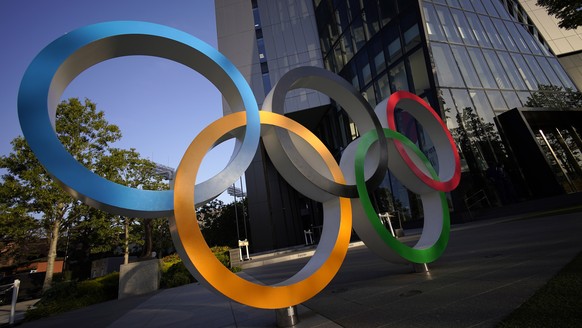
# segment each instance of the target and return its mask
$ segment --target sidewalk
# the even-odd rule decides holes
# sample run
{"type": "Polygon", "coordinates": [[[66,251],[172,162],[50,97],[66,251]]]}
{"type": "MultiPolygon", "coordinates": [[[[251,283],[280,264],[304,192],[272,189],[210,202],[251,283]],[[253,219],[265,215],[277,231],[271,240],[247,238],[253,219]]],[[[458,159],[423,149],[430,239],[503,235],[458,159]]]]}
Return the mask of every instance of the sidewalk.
{"type": "MultiPolygon", "coordinates": [[[[384,262],[362,245],[351,247],[341,269],[328,287],[312,299],[299,306],[300,327],[492,327],[519,306],[577,254],[582,250],[582,212],[525,219],[516,218],[484,221],[454,226],[448,248],[440,259],[429,265],[430,274],[412,273],[411,266],[401,266],[384,262]]],[[[196,283],[143,296],[100,304],[54,317],[23,324],[23,328],[77,326],[85,327],[273,327],[276,323],[274,310],[255,309],[231,302],[221,296],[211,293],[196,283]]],[[[296,259],[245,269],[243,274],[269,284],[282,281],[301,268],[309,259],[300,257],[296,259]]]]}
{"type": "MultiPolygon", "coordinates": [[[[24,314],[28,308],[28,307],[32,305],[38,301],[38,299],[33,300],[29,300],[20,302],[16,304],[15,313],[15,317],[14,322],[16,323],[21,322],[24,318],[24,314]]],[[[0,306],[0,327],[7,326],[9,323],[11,308],[11,304],[7,304],[9,305],[4,305],[0,306]]]]}

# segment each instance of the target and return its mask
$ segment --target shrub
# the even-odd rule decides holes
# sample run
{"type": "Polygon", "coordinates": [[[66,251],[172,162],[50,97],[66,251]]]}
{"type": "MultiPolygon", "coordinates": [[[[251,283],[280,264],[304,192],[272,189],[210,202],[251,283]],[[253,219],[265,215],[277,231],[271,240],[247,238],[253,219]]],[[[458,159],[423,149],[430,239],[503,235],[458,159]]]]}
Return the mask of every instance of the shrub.
{"type": "Polygon", "coordinates": [[[166,271],[162,271],[162,274],[160,284],[160,288],[170,288],[192,283],[197,281],[190,273],[185,266],[184,263],[180,260],[169,267],[166,271]]]}
{"type": "Polygon", "coordinates": [[[35,307],[27,311],[25,315],[25,320],[29,321],[61,313],[117,298],[119,278],[119,273],[116,272],[99,278],[79,282],[73,281],[55,283],[52,287],[43,293],[40,301],[36,303],[35,307]]]}
{"type": "MultiPolygon", "coordinates": [[[[182,261],[176,253],[163,258],[161,261],[161,265],[162,275],[160,283],[161,288],[170,288],[196,282],[196,280],[187,269],[182,261]]],[[[230,269],[234,272],[242,271],[240,267],[230,268],[230,264],[229,247],[225,246],[213,246],[211,249],[219,261],[226,267],[230,269]]]]}

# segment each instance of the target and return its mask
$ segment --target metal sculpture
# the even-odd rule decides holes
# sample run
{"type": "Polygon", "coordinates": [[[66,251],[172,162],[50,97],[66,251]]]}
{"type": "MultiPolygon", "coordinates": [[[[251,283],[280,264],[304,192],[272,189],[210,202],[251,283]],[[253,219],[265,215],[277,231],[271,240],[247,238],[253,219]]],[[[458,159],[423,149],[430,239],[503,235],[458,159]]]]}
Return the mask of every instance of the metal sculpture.
{"type": "Polygon", "coordinates": [[[192,274],[207,286],[240,303],[259,308],[278,309],[295,305],[310,299],[325,287],[338,271],[346,255],[354,217],[354,227],[367,246],[384,258],[397,262],[408,261],[419,263],[434,261],[445,249],[449,234],[449,220],[447,202],[443,192],[450,191],[458,185],[460,174],[459,156],[450,134],[440,119],[424,101],[408,92],[398,92],[376,107],[376,114],[365,99],[349,84],[341,78],[323,69],[312,67],[297,68],[284,75],[267,96],[260,112],[250,88],[238,70],[220,53],[195,37],[168,27],[151,23],[122,21],[96,24],[84,27],[62,36],[42,50],[26,71],[19,91],[18,110],[23,133],[44,168],[73,196],[92,206],[112,213],[146,218],[168,216],[174,242],[182,259],[192,274]],[[131,55],[147,55],[165,58],[181,63],[200,73],[212,82],[227,100],[232,112],[209,125],[195,138],[187,150],[176,172],[174,191],[148,191],[129,188],[99,177],[76,161],[59,142],[54,131],[56,105],[63,91],[75,77],[90,66],[112,58],[131,55]],[[243,174],[254,156],[261,137],[275,167],[292,186],[305,195],[322,203],[324,210],[324,226],[317,250],[306,266],[290,278],[274,286],[267,286],[250,282],[229,271],[213,256],[199,229],[194,209],[219,195],[243,174]],[[306,128],[284,116],[283,106],[286,93],[296,88],[310,88],[328,95],[343,107],[357,125],[362,137],[351,143],[344,152],[339,166],[321,141],[306,128]],[[368,191],[380,185],[388,169],[409,189],[420,195],[425,209],[425,228],[419,242],[413,247],[401,244],[384,230],[369,200],[368,191]],[[435,171],[418,147],[397,131],[393,112],[397,105],[415,117],[433,141],[437,153],[439,173],[435,171]],[[214,146],[229,138],[237,138],[237,147],[227,167],[214,177],[196,185],[196,174],[203,157],[214,146]]]}

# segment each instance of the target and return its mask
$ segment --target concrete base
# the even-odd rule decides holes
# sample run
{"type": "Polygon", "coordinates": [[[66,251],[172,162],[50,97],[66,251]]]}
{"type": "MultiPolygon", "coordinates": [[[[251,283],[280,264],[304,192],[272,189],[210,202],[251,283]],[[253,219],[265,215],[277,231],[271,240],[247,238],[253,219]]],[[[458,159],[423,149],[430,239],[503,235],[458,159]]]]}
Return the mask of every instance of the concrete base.
{"type": "Polygon", "coordinates": [[[140,295],[150,293],[159,289],[160,278],[161,274],[159,260],[155,259],[143,261],[126,264],[120,266],[119,289],[117,298],[122,299],[127,297],[140,295]]]}

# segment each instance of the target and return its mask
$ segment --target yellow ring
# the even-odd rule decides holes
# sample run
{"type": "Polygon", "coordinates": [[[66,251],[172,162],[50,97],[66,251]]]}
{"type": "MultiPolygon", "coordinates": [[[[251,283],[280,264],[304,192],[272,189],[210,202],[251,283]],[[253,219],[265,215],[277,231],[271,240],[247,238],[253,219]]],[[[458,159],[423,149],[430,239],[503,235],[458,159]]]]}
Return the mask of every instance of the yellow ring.
{"type": "MultiPolygon", "coordinates": [[[[346,255],[351,234],[352,222],[351,202],[348,198],[339,197],[339,206],[340,214],[336,240],[331,249],[318,249],[310,262],[298,273],[286,281],[274,286],[269,286],[252,283],[231,272],[218,261],[206,243],[197,223],[194,198],[197,171],[205,155],[223,136],[236,129],[246,125],[246,116],[245,112],[237,112],[221,118],[207,127],[193,140],[181,161],[176,173],[174,189],[174,216],[171,220],[176,230],[181,248],[181,258],[190,269],[194,269],[209,286],[235,301],[253,307],[267,309],[283,308],[299,304],[313,297],[327,285],[338,271],[346,255]],[[297,280],[306,274],[304,279],[297,280]],[[317,255],[327,255],[322,257],[317,255]]],[[[274,113],[260,111],[260,123],[289,130],[305,140],[318,152],[328,167],[335,181],[339,183],[345,183],[342,172],[332,155],[319,139],[303,126],[284,116],[274,113]]]]}

